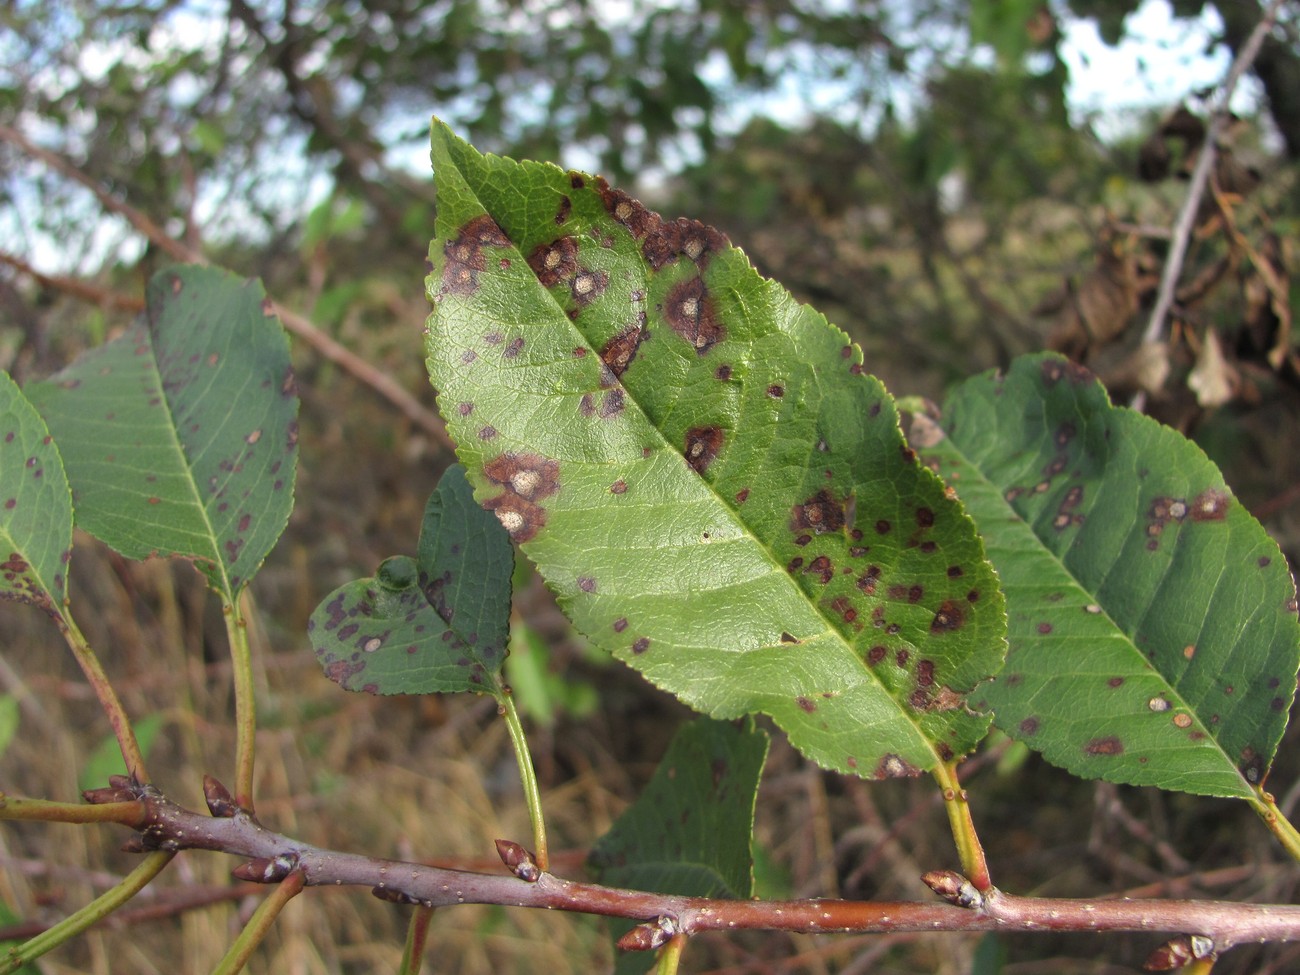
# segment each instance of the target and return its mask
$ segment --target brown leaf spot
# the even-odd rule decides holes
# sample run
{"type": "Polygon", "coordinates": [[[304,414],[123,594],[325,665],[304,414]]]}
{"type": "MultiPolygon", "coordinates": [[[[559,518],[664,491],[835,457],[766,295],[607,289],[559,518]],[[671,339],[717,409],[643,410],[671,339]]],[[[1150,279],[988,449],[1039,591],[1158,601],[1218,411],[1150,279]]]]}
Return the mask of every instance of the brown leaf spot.
{"type": "Polygon", "coordinates": [[[577,255],[578,251],[578,240],[570,235],[558,239],[549,244],[538,245],[527,258],[527,263],[544,287],[551,287],[561,282],[572,280],[578,273],[577,255]]]}
{"type": "Polygon", "coordinates": [[[881,535],[888,534],[892,529],[891,523],[885,519],[881,519],[876,522],[874,527],[876,532],[881,535]]]}
{"type": "Polygon", "coordinates": [[[935,666],[933,660],[922,659],[918,661],[916,673],[918,685],[922,687],[928,687],[934,684],[934,674],[935,666]]]}
{"type": "Polygon", "coordinates": [[[563,225],[568,219],[570,215],[572,207],[572,201],[567,195],[563,195],[556,214],[554,220],[557,225],[563,225]]]}
{"type": "Polygon", "coordinates": [[[445,245],[444,252],[447,259],[443,274],[444,292],[460,295],[471,295],[477,290],[479,272],[486,268],[486,259],[482,251],[485,246],[508,247],[511,242],[495,221],[489,215],[483,214],[467,222],[456,237],[445,245]]]}
{"type": "Polygon", "coordinates": [[[600,355],[605,364],[616,377],[621,377],[631,363],[640,345],[647,337],[648,333],[638,325],[631,325],[610,339],[601,350],[600,355]]]}
{"type": "Polygon", "coordinates": [[[785,393],[784,387],[779,384],[772,384],[767,387],[767,396],[774,398],[780,398],[784,397],[785,393]]]}
{"type": "Polygon", "coordinates": [[[812,574],[818,577],[818,578],[823,585],[828,584],[833,577],[834,571],[832,563],[829,557],[823,554],[816,557],[804,570],[804,574],[812,574]]]}
{"type": "Polygon", "coordinates": [[[633,652],[638,655],[643,653],[650,647],[650,640],[646,637],[639,637],[632,645],[633,652]]]}
{"type": "Polygon", "coordinates": [[[1191,518],[1196,522],[1213,521],[1219,521],[1225,518],[1230,502],[1230,496],[1224,491],[1212,488],[1204,490],[1194,499],[1190,507],[1191,518]]]}
{"type": "Polygon", "coordinates": [[[587,576],[580,576],[577,580],[577,585],[580,590],[587,593],[594,593],[597,588],[597,582],[593,577],[587,576]]]}
{"type": "Polygon", "coordinates": [[[873,666],[877,665],[883,661],[887,655],[887,648],[881,645],[873,645],[867,653],[867,660],[869,664],[873,666]]]}
{"type": "Polygon", "coordinates": [[[595,402],[593,394],[587,393],[581,397],[578,408],[581,415],[589,418],[595,415],[595,402]]]}
{"type": "Polygon", "coordinates": [[[1124,750],[1122,741],[1116,736],[1108,736],[1091,739],[1084,747],[1085,754],[1096,756],[1112,756],[1122,754],[1124,750]]]}
{"type": "Polygon", "coordinates": [[[1049,622],[1044,621],[1037,624],[1037,632],[1042,635],[1049,635],[1053,630],[1053,625],[1049,622]]]}
{"type": "Polygon", "coordinates": [[[605,208],[614,220],[624,226],[636,240],[641,240],[663,223],[660,217],[624,191],[612,189],[603,177],[597,177],[596,186],[605,208]]]}
{"type": "Polygon", "coordinates": [[[546,522],[546,511],[542,507],[508,489],[497,497],[489,499],[482,504],[485,509],[493,512],[515,542],[525,542],[534,538],[546,522]]]}
{"type": "Polygon", "coordinates": [[[859,577],[856,584],[859,589],[866,595],[874,595],[876,590],[878,581],[882,571],[879,566],[872,565],[859,577]]]}
{"type": "Polygon", "coordinates": [[[621,495],[625,493],[627,489],[627,485],[625,481],[620,479],[613,483],[610,487],[610,493],[617,495],[621,495]]]}
{"type": "Polygon", "coordinates": [[[857,617],[857,611],[852,605],[850,601],[847,597],[841,596],[835,598],[831,603],[831,608],[840,615],[848,623],[853,623],[857,617]]]}
{"type": "Polygon", "coordinates": [[[595,271],[584,268],[580,268],[570,283],[572,297],[579,307],[586,306],[603,294],[608,285],[609,277],[605,271],[595,271]]]}
{"type": "Polygon", "coordinates": [[[874,777],[879,779],[909,777],[919,775],[919,770],[905,761],[897,755],[891,753],[883,756],[874,770],[874,777]]]}
{"type": "Polygon", "coordinates": [[[484,465],[484,474],[495,483],[501,484],[519,497],[532,501],[540,500],[553,494],[559,489],[558,473],[559,463],[555,460],[528,453],[506,452],[484,465]]]}
{"type": "Polygon", "coordinates": [[[621,413],[625,406],[625,396],[622,388],[615,388],[609,390],[605,393],[597,413],[600,418],[609,419],[621,413]]]}
{"type": "Polygon", "coordinates": [[[665,297],[663,313],[673,331],[690,344],[698,355],[703,355],[711,348],[725,338],[725,331],[718,319],[712,300],[702,279],[697,276],[675,284],[665,297]]]}
{"type": "Polygon", "coordinates": [[[955,600],[945,600],[935,614],[930,626],[930,632],[936,634],[954,631],[960,628],[964,625],[966,613],[965,607],[955,600]]]}
{"type": "Polygon", "coordinates": [[[723,444],[724,436],[723,428],[716,426],[690,428],[685,434],[684,455],[687,462],[698,474],[702,475],[717,457],[723,444]]]}
{"type": "Polygon", "coordinates": [[[790,525],[792,531],[799,532],[810,530],[817,534],[840,531],[845,523],[845,515],[844,506],[834,498],[827,489],[823,489],[803,502],[792,507],[792,515],[790,525]]]}
{"type": "Polygon", "coordinates": [[[1035,734],[1038,731],[1040,723],[1038,718],[1032,716],[1024,719],[1019,723],[1019,729],[1022,734],[1028,736],[1035,734]]]}
{"type": "Polygon", "coordinates": [[[725,248],[729,242],[726,236],[714,228],[689,218],[679,218],[672,221],[660,221],[647,235],[642,246],[642,252],[652,269],[659,270],[680,255],[688,256],[701,269],[706,268],[710,255],[725,248]]]}
{"type": "Polygon", "coordinates": [[[628,621],[626,618],[617,618],[612,625],[615,632],[620,633],[627,629],[628,621]]]}
{"type": "Polygon", "coordinates": [[[802,711],[810,714],[816,711],[816,704],[806,696],[800,696],[796,698],[796,702],[802,711]]]}
{"type": "Polygon", "coordinates": [[[736,493],[735,497],[737,504],[743,504],[747,499],[750,493],[749,488],[743,488],[736,493]]]}

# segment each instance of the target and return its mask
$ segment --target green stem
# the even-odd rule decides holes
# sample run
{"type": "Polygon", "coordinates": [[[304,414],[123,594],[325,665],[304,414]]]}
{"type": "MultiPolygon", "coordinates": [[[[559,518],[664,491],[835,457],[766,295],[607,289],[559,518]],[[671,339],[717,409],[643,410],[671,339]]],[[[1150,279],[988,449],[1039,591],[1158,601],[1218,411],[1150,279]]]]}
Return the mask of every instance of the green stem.
{"type": "Polygon", "coordinates": [[[660,949],[656,975],[674,975],[678,972],[681,959],[687,940],[686,935],[678,934],[672,938],[660,949]]]}
{"type": "Polygon", "coordinates": [[[0,792],[0,820],[18,820],[56,822],[80,824],[104,822],[111,822],[134,828],[143,825],[147,812],[143,802],[133,800],[100,804],[68,803],[8,796],[0,792]]]}
{"type": "Polygon", "coordinates": [[[536,864],[543,871],[549,870],[549,858],[545,826],[536,774],[521,723],[511,695],[508,689],[502,689],[497,696],[501,713],[505,720],[514,749],[533,832],[533,853],[536,864]]]}
{"type": "Polygon", "coordinates": [[[158,875],[174,857],[175,853],[158,851],[147,855],[141,863],[117,885],[63,920],[21,945],[7,950],[6,955],[0,962],[0,975],[16,972],[30,962],[78,935],[122,906],[158,875]]]}
{"type": "Polygon", "coordinates": [[[234,975],[242,970],[251,954],[269,934],[272,924],[286,904],[304,888],[306,883],[306,874],[300,870],[295,870],[286,877],[258,907],[217,967],[213,970],[212,975],[234,975]]]}
{"type": "Polygon", "coordinates": [[[942,790],[945,807],[959,855],[963,874],[979,892],[988,891],[992,885],[983,849],[974,827],[966,792],[961,786],[956,769],[956,761],[939,764],[932,773],[942,790]]]}
{"type": "Polygon", "coordinates": [[[1273,796],[1260,786],[1256,786],[1255,796],[1247,800],[1290,855],[1300,862],[1300,833],[1278,809],[1273,796]]]}
{"type": "Polygon", "coordinates": [[[223,617],[225,621],[231,653],[235,702],[236,745],[235,800],[240,807],[251,813],[254,809],[253,796],[256,714],[251,650],[246,619],[241,609],[241,596],[237,596],[234,602],[226,602],[223,596],[223,617]]]}
{"type": "Polygon", "coordinates": [[[139,783],[147,783],[149,779],[145,768],[143,756],[126,712],[93,650],[66,608],[55,617],[58,625],[109,721],[119,745],[129,775],[139,783]]]}
{"type": "Polygon", "coordinates": [[[421,906],[416,906],[409,923],[406,941],[398,975],[419,975],[428,931],[435,909],[421,906]]]}

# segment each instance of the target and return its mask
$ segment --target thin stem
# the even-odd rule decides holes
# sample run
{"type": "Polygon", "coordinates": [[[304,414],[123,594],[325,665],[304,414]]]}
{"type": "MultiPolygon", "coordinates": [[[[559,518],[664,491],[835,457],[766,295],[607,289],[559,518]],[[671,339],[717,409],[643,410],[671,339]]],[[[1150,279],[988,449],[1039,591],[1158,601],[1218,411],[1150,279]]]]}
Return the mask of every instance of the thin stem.
{"type": "Polygon", "coordinates": [[[242,970],[249,957],[268,935],[273,923],[286,904],[306,886],[306,875],[301,871],[293,871],[275,889],[258,907],[217,967],[213,969],[212,975],[234,975],[242,970]]]}
{"type": "Polygon", "coordinates": [[[677,975],[682,955],[686,946],[687,938],[686,934],[677,934],[668,941],[660,950],[656,972],[656,975],[677,975]]]}
{"type": "Polygon", "coordinates": [[[60,922],[16,948],[8,949],[0,963],[0,975],[16,972],[30,962],[78,935],[107,916],[129,900],[158,875],[174,857],[175,853],[158,851],[150,854],[117,885],[60,922]]]}
{"type": "Polygon", "coordinates": [[[93,650],[64,606],[54,617],[76,660],[97,698],[112,728],[122,754],[128,774],[138,783],[144,784],[149,781],[141,750],[126,712],[93,650]]]}
{"type": "Polygon", "coordinates": [[[1258,785],[1255,790],[1255,796],[1247,801],[1275,835],[1284,848],[1295,860],[1300,861],[1300,834],[1278,808],[1273,796],[1258,785]]]}
{"type": "Polygon", "coordinates": [[[435,909],[416,905],[408,926],[407,937],[398,975],[418,975],[421,969],[428,929],[435,909]]]}
{"type": "Polygon", "coordinates": [[[110,822],[133,827],[141,826],[147,818],[147,807],[139,800],[124,801],[95,805],[80,803],[66,803],[17,797],[8,797],[0,792],[0,820],[21,820],[83,824],[97,822],[110,822]]]}
{"type": "Polygon", "coordinates": [[[497,695],[501,713],[505,720],[515,753],[526,803],[533,831],[534,859],[539,869],[546,872],[549,868],[548,845],[539,789],[535,770],[520,719],[511,696],[507,688],[497,695]]]}
{"type": "Polygon", "coordinates": [[[937,766],[932,774],[940,786],[945,806],[964,875],[976,889],[982,892],[991,888],[991,881],[985,855],[971,816],[967,794],[960,784],[955,760],[937,766]]]}
{"type": "Polygon", "coordinates": [[[241,608],[241,596],[236,596],[234,602],[226,602],[223,594],[223,615],[226,625],[231,654],[235,703],[236,745],[235,800],[243,808],[252,812],[255,748],[256,712],[251,652],[247,623],[241,608]]]}

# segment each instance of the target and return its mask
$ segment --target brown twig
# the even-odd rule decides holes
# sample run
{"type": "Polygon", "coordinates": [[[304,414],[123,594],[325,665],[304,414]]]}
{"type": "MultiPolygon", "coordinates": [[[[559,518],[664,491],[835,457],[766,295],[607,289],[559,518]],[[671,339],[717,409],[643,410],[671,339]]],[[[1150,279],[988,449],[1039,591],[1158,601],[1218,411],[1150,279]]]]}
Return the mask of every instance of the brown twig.
{"type": "MultiPolygon", "coordinates": [[[[419,428],[444,445],[451,445],[440,418],[385,373],[336,341],[303,316],[273,302],[274,309],[286,328],[326,359],[334,363],[386,399],[419,428]]],[[[138,232],[175,261],[208,264],[206,255],[172,238],[146,214],[115,196],[75,165],[56,153],[34,143],[16,129],[0,122],[0,140],[8,142],[60,174],[91,191],[106,210],[120,215],[138,232]]]]}
{"type": "Polygon", "coordinates": [[[1165,330],[1165,321],[1170,311],[1201,201],[1214,168],[1217,151],[1217,140],[1227,122],[1227,108],[1239,80],[1255,59],[1265,38],[1272,29],[1283,0],[1271,0],[1259,22],[1233,62],[1220,92],[1217,105],[1213,112],[1188,187],[1187,195],[1176,223],[1153,310],[1143,337],[1145,343],[1159,342],[1165,330]]]}
{"type": "MultiPolygon", "coordinates": [[[[539,870],[519,844],[502,841],[515,875],[464,872],[323,849],[268,830],[245,811],[223,800],[212,805],[210,817],[185,809],[154,790],[116,776],[111,787],[86,793],[88,802],[121,802],[129,793],[144,807],[143,819],[133,815],[124,823],[138,829],[141,849],[220,851],[246,859],[234,872],[240,879],[274,883],[299,872],[307,885],[363,885],[385,900],[435,906],[475,903],[550,909],[632,919],[641,922],[623,939],[623,948],[655,949],[676,935],[712,930],[758,929],[808,933],[940,931],[1149,931],[1206,937],[1218,952],[1247,941],[1300,941],[1300,906],[1184,900],[1093,900],[1020,897],[992,889],[980,892],[958,874],[939,870],[922,879],[951,904],[908,902],[860,902],[817,899],[794,901],[737,901],[658,894],[569,881],[539,870]]],[[[206,794],[221,797],[225,792],[210,779],[206,794]]]]}

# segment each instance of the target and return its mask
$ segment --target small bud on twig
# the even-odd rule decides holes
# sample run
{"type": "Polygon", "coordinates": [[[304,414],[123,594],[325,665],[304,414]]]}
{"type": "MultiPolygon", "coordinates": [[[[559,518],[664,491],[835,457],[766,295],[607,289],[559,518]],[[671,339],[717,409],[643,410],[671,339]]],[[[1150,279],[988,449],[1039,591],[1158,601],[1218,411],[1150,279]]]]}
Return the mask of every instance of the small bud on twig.
{"type": "Polygon", "coordinates": [[[423,906],[427,908],[433,908],[433,901],[418,898],[399,890],[386,887],[376,886],[371,889],[372,895],[381,900],[393,903],[423,906]]]}
{"type": "Polygon", "coordinates": [[[542,872],[535,859],[534,855],[521,845],[513,841],[497,839],[495,843],[497,851],[503,862],[517,878],[530,883],[535,883],[540,879],[542,872]]]}
{"type": "Polygon", "coordinates": [[[232,795],[224,785],[210,775],[204,775],[203,784],[205,800],[212,816],[220,818],[232,818],[240,811],[237,803],[232,795]]]}
{"type": "Polygon", "coordinates": [[[1211,938],[1200,935],[1181,935],[1170,940],[1153,951],[1144,964],[1144,969],[1148,971],[1168,971],[1181,968],[1195,961],[1207,958],[1214,954],[1215,944],[1211,938]]]}
{"type": "Polygon", "coordinates": [[[984,897],[965,877],[953,871],[929,871],[920,878],[934,892],[956,906],[971,909],[982,909],[984,905],[984,897]]]}
{"type": "Polygon", "coordinates": [[[295,854],[281,854],[271,858],[255,858],[233,869],[232,875],[239,879],[260,883],[276,883],[282,881],[297,868],[299,862],[295,854]]]}
{"type": "Polygon", "coordinates": [[[618,940],[617,948],[629,951],[642,951],[657,950],[681,932],[676,918],[669,915],[662,915],[654,920],[639,924],[618,940]]]}
{"type": "Polygon", "coordinates": [[[142,837],[138,835],[133,835],[124,841],[120,848],[122,852],[131,853],[141,853],[145,852],[145,846],[142,837]]]}

